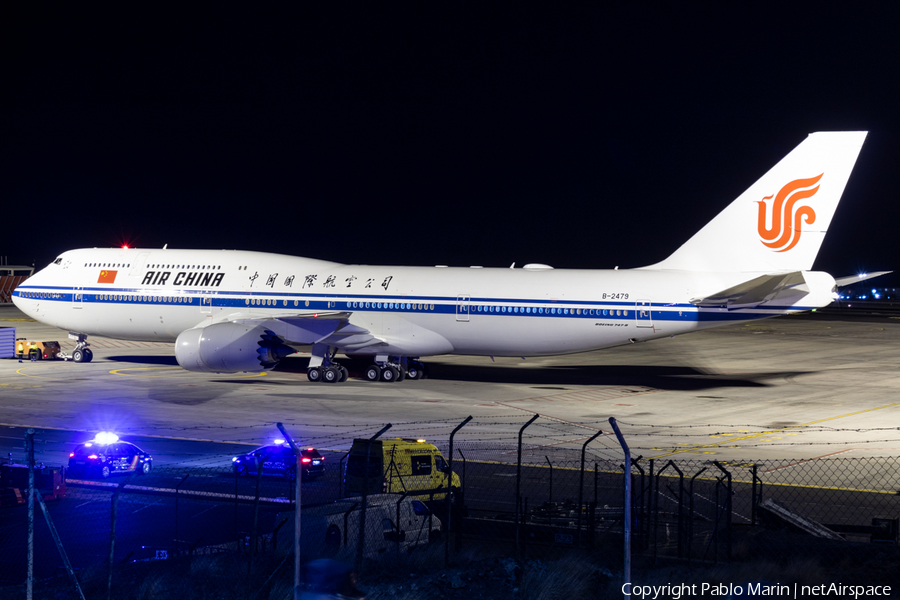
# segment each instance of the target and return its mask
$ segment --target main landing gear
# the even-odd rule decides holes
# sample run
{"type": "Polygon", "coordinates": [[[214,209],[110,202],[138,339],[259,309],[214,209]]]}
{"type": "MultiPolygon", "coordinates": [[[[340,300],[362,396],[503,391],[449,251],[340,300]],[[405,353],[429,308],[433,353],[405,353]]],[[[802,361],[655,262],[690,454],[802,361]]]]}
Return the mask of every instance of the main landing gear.
{"type": "MultiPolygon", "coordinates": [[[[364,376],[367,381],[397,382],[406,379],[425,379],[425,369],[422,362],[408,357],[378,355],[372,364],[365,369],[364,376]]],[[[308,379],[312,382],[339,383],[346,381],[348,377],[348,369],[334,360],[336,349],[317,345],[313,345],[312,354],[307,372],[308,379]]]]}
{"type": "Polygon", "coordinates": [[[339,383],[345,381],[349,375],[347,368],[337,363],[332,362],[329,366],[310,367],[307,372],[308,379],[312,382],[339,383]]]}
{"type": "Polygon", "coordinates": [[[349,375],[347,368],[333,360],[337,350],[323,344],[315,344],[312,348],[312,354],[307,372],[308,379],[312,382],[339,383],[345,381],[349,375]]]}
{"type": "Polygon", "coordinates": [[[366,380],[371,381],[398,382],[407,379],[423,379],[425,376],[424,364],[416,360],[412,360],[406,357],[391,357],[387,360],[381,363],[376,356],[376,362],[369,366],[366,370],[364,375],[366,380]]]}

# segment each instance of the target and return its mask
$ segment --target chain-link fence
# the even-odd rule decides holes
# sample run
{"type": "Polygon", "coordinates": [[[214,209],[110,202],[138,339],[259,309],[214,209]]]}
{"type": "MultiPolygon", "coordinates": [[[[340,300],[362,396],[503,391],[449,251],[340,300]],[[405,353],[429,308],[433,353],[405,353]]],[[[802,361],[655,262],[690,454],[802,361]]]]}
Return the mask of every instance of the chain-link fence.
{"type": "MultiPolygon", "coordinates": [[[[500,551],[523,555],[579,548],[604,548],[620,554],[624,535],[624,462],[583,449],[521,443],[469,440],[455,441],[451,458],[449,440],[436,443],[447,465],[459,478],[458,489],[412,487],[398,493],[347,494],[345,483],[347,452],[325,452],[325,473],[301,478],[301,561],[330,556],[363,566],[370,560],[432,548],[435,556],[450,561],[468,545],[493,546],[500,551]]],[[[761,547],[771,555],[811,552],[830,557],[864,556],[873,548],[896,555],[900,506],[897,458],[830,459],[735,462],[688,460],[637,460],[631,465],[632,547],[637,555],[707,564],[744,559],[761,547]]],[[[50,489],[63,469],[39,468],[36,486],[58,535],[53,536],[39,507],[35,512],[33,574],[38,582],[66,576],[60,550],[64,551],[81,585],[101,589],[141,565],[178,564],[176,556],[227,555],[247,574],[267,570],[290,579],[295,535],[295,482],[292,477],[241,472],[224,460],[217,467],[163,466],[144,474],[115,476],[107,479],[67,478],[62,489],[50,489]]],[[[0,585],[22,585],[28,573],[28,516],[24,502],[28,491],[4,481],[4,506],[0,523],[0,585]]],[[[4,473],[22,466],[4,465],[4,473]]]]}

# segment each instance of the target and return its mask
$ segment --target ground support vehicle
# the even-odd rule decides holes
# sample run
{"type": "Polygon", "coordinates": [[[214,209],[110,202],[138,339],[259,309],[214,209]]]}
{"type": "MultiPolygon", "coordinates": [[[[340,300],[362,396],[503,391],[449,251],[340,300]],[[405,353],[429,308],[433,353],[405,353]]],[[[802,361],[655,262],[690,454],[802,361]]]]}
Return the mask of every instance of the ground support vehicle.
{"type": "Polygon", "coordinates": [[[54,341],[38,342],[40,341],[30,341],[24,338],[17,338],[16,343],[16,357],[20,359],[41,360],[53,360],[64,357],[58,342],[54,341]]]}

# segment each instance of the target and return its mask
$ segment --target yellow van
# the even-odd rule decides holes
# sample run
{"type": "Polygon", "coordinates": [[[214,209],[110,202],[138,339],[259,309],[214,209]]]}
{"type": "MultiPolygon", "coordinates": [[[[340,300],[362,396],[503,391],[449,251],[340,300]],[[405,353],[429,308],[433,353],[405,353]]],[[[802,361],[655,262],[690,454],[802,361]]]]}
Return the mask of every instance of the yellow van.
{"type": "Polygon", "coordinates": [[[438,500],[446,498],[445,490],[449,487],[460,489],[460,478],[450,471],[449,466],[436,446],[422,439],[394,438],[372,441],[367,464],[367,447],[370,442],[366,439],[355,439],[348,456],[344,480],[345,486],[344,495],[351,495],[387,493],[424,492],[420,494],[409,494],[425,500],[438,500]]]}

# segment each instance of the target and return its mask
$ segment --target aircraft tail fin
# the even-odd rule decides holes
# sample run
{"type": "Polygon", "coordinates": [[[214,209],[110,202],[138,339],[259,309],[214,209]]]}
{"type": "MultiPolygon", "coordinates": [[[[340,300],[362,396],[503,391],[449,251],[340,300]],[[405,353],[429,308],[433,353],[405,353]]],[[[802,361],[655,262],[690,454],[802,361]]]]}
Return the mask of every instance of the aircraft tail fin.
{"type": "Polygon", "coordinates": [[[644,268],[713,272],[776,272],[805,271],[811,269],[866,136],[867,132],[826,132],[812,133],[800,144],[668,258],[661,262],[644,268]]]}

